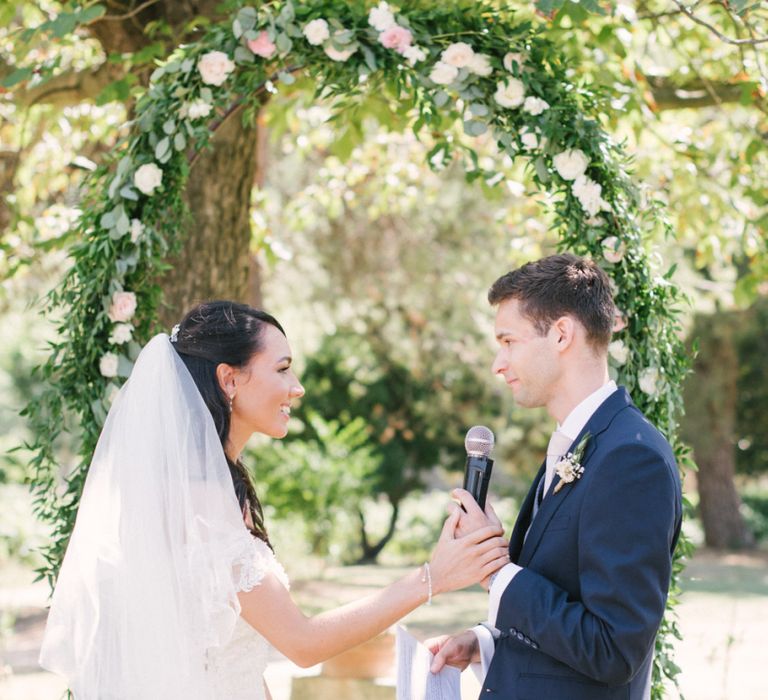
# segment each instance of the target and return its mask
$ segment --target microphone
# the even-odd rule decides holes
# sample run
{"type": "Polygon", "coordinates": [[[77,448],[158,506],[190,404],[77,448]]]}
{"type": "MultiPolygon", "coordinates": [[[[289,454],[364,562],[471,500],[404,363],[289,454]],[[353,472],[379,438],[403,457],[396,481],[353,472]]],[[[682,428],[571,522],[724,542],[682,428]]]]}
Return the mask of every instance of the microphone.
{"type": "Polygon", "coordinates": [[[463,488],[472,494],[482,510],[484,510],[488,487],[492,471],[493,461],[489,456],[493,448],[495,440],[493,432],[485,426],[472,426],[465,436],[465,447],[467,454],[463,488]]]}

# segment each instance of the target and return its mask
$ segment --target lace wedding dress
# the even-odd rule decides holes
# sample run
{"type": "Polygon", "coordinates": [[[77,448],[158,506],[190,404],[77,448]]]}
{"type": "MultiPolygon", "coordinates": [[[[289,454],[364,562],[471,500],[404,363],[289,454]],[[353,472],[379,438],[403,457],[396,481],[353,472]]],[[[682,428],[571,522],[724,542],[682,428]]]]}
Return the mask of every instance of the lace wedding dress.
{"type": "MultiPolygon", "coordinates": [[[[239,617],[230,641],[223,647],[208,650],[206,667],[215,700],[265,700],[263,675],[266,668],[271,647],[268,641],[262,636],[241,617],[239,617]]],[[[266,574],[272,573],[289,589],[288,578],[283,568],[267,545],[262,540],[254,540],[255,550],[247,561],[242,561],[238,586],[239,591],[247,592],[259,585],[266,574]]]]}

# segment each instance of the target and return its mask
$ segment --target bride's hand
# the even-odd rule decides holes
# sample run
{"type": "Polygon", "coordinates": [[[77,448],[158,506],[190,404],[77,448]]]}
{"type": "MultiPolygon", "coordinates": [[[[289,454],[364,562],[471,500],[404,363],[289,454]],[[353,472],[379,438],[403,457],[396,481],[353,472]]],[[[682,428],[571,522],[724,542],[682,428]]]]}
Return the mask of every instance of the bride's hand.
{"type": "Polygon", "coordinates": [[[430,570],[432,581],[432,589],[434,594],[460,589],[487,579],[490,575],[509,562],[507,542],[501,537],[503,531],[500,525],[496,524],[485,525],[462,537],[456,537],[456,530],[462,510],[456,508],[445,521],[441,534],[430,561],[430,570]]]}
{"type": "Polygon", "coordinates": [[[486,525],[496,525],[502,528],[501,522],[490,503],[490,499],[486,500],[485,511],[481,510],[478,504],[470,493],[463,489],[454,489],[451,494],[454,500],[449,506],[449,512],[459,511],[459,522],[456,529],[456,537],[462,537],[486,525]]]}

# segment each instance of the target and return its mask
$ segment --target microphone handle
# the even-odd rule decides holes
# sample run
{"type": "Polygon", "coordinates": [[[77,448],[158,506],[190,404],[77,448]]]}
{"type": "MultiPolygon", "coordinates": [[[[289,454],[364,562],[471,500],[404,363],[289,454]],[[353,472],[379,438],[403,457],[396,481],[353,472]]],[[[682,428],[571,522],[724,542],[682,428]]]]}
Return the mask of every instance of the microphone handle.
{"type": "Polygon", "coordinates": [[[493,460],[488,457],[468,454],[465,466],[464,483],[464,489],[471,493],[482,510],[484,511],[488,487],[492,471],[493,464],[493,460]]]}

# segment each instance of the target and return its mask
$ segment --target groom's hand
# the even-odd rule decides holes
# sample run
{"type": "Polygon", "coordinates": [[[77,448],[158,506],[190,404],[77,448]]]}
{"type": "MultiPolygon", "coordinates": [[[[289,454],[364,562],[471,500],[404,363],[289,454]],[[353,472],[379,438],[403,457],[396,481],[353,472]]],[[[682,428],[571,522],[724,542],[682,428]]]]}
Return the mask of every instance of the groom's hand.
{"type": "Polygon", "coordinates": [[[490,501],[486,501],[485,513],[482,511],[472,495],[464,489],[453,489],[452,496],[457,503],[450,503],[449,508],[452,512],[457,509],[461,510],[458,524],[455,533],[456,537],[462,537],[488,525],[494,525],[503,528],[499,519],[492,507],[490,501]]]}
{"type": "Polygon", "coordinates": [[[453,636],[444,635],[426,640],[424,644],[434,656],[430,669],[432,673],[437,673],[446,665],[456,667],[463,671],[472,662],[480,662],[478,639],[474,632],[468,630],[453,636]]]}

